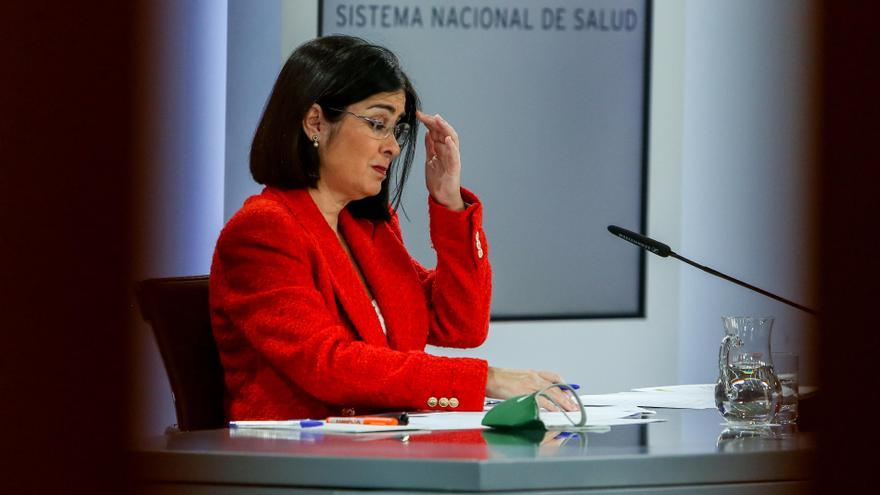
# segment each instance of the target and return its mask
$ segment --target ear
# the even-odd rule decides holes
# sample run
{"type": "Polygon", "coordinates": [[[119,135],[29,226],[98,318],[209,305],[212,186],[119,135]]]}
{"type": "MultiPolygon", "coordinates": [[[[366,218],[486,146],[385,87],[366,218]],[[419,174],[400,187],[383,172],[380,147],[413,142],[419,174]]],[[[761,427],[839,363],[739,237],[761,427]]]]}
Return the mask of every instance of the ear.
{"type": "Polygon", "coordinates": [[[319,105],[315,103],[308,109],[303,119],[302,127],[308,139],[310,140],[317,135],[320,139],[324,137],[323,133],[325,133],[328,127],[328,123],[324,118],[322,109],[319,105]]]}

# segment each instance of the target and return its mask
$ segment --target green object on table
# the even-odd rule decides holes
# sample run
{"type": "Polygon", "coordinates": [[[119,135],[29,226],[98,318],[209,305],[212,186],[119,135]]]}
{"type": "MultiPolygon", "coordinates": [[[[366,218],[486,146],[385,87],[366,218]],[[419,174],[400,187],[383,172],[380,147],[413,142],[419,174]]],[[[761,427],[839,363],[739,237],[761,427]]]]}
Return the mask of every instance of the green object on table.
{"type": "Polygon", "coordinates": [[[487,412],[482,421],[482,425],[498,428],[539,429],[544,430],[545,426],[539,415],[539,407],[537,403],[537,394],[534,393],[509,399],[496,405],[492,409],[487,412]]]}
{"type": "Polygon", "coordinates": [[[486,413],[482,421],[484,426],[502,429],[532,429],[547,430],[546,426],[540,416],[540,408],[538,404],[538,397],[542,396],[562,410],[562,407],[544,391],[554,387],[568,390],[572,392],[580,407],[581,412],[579,422],[572,421],[572,425],[578,427],[584,426],[586,422],[586,415],[579,397],[573,388],[566,384],[559,383],[551,385],[534,393],[509,399],[496,405],[486,413]]]}

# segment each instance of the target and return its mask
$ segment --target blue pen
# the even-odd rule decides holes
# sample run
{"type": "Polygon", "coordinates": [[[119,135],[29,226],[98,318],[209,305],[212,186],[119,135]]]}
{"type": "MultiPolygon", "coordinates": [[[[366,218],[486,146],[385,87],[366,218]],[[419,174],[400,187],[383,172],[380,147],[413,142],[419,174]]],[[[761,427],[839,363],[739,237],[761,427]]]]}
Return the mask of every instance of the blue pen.
{"type": "Polygon", "coordinates": [[[580,389],[580,385],[573,383],[569,383],[559,382],[555,384],[558,385],[565,385],[569,387],[574,390],[578,390],[580,389]]]}
{"type": "Polygon", "coordinates": [[[567,439],[569,438],[578,436],[578,433],[576,432],[562,431],[553,438],[556,439],[567,439]]]}
{"type": "MultiPolygon", "coordinates": [[[[578,390],[580,389],[580,385],[572,383],[568,383],[560,382],[556,384],[559,385],[565,385],[570,388],[574,390],[578,390]]],[[[561,387],[560,388],[562,390],[566,390],[561,387]]]]}
{"type": "Polygon", "coordinates": [[[231,421],[229,424],[231,428],[307,428],[323,426],[324,422],[319,420],[307,420],[288,420],[274,421],[270,420],[242,421],[231,421]]]}

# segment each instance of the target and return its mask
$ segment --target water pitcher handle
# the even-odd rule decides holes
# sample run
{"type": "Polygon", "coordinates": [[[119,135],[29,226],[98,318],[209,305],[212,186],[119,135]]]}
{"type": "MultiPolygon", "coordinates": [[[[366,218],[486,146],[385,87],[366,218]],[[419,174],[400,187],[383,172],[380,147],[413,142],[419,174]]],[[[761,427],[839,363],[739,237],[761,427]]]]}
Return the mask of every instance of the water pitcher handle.
{"type": "Polygon", "coordinates": [[[732,347],[738,347],[742,345],[742,341],[737,335],[725,335],[721,342],[719,350],[718,364],[719,368],[719,379],[723,382],[726,390],[729,383],[727,372],[725,374],[725,367],[729,360],[730,352],[732,347]]]}

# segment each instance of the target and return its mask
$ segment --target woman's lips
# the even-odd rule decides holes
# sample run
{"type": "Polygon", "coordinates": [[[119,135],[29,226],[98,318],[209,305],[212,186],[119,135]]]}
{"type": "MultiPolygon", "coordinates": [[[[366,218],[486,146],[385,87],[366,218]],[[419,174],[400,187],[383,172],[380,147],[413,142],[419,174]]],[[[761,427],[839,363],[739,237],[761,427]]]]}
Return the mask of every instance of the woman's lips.
{"type": "Polygon", "coordinates": [[[387,174],[387,169],[386,167],[378,166],[372,166],[372,168],[384,176],[385,175],[387,174]]]}

